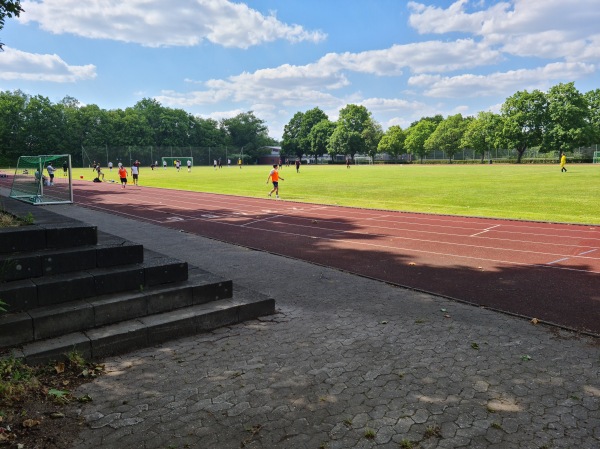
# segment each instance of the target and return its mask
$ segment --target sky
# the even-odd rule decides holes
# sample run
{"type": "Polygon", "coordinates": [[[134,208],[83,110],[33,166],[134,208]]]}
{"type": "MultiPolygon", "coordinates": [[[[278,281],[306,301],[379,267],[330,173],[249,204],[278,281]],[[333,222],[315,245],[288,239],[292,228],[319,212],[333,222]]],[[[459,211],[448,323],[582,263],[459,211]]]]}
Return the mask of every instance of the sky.
{"type": "Polygon", "coordinates": [[[58,104],[65,96],[75,97],[82,105],[95,104],[104,109],[126,109],[144,98],[153,98],[166,107],[182,109],[200,117],[221,120],[250,110],[268,126],[270,137],[280,140],[285,126],[295,114],[319,107],[333,121],[338,119],[339,110],[349,104],[364,105],[384,130],[395,124],[405,128],[423,116],[474,115],[481,111],[498,112],[505,99],[518,91],[538,89],[546,91],[555,84],[573,82],[581,93],[600,88],[600,0],[412,0],[248,0],[244,1],[214,0],[85,0],[21,0],[24,11],[19,18],[7,19],[0,40],[6,45],[0,55],[0,91],[20,90],[31,95],[41,95],[58,104]]]}

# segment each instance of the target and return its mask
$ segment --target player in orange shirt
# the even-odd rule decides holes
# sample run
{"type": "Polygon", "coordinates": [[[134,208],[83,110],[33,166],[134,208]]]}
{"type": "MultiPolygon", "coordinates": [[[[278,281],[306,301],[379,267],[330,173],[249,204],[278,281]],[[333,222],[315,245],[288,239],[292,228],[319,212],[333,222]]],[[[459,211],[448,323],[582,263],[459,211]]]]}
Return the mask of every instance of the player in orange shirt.
{"type": "Polygon", "coordinates": [[[279,176],[278,169],[277,171],[278,165],[274,163],[272,171],[271,170],[267,179],[267,185],[269,182],[269,180],[271,180],[273,185],[273,189],[269,192],[268,196],[271,197],[272,193],[275,192],[276,194],[276,198],[279,198],[279,194],[278,196],[279,190],[278,185],[279,179],[284,180],[284,178],[279,176]]]}
{"type": "Polygon", "coordinates": [[[121,165],[121,167],[119,167],[118,173],[122,184],[122,188],[125,188],[127,183],[127,177],[128,173],[125,167],[121,165]]]}

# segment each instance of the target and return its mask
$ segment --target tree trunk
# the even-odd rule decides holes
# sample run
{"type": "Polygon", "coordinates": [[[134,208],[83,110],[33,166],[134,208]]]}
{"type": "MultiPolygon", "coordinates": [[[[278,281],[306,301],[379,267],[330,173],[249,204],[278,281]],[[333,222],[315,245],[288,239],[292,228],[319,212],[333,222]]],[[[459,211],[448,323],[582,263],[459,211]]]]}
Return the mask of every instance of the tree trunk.
{"type": "Polygon", "coordinates": [[[517,148],[517,149],[518,154],[517,163],[520,164],[525,151],[526,151],[527,148],[525,147],[521,148],[517,148]]]}

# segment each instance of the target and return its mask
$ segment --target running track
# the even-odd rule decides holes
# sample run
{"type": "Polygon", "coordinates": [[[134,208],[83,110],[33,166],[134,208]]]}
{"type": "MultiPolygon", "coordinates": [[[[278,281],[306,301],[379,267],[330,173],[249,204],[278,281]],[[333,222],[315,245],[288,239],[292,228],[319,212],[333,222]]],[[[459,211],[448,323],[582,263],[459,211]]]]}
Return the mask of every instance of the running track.
{"type": "MultiPolygon", "coordinates": [[[[361,209],[181,191],[128,185],[125,190],[118,184],[75,181],[75,201],[78,205],[244,246],[304,260],[395,284],[526,317],[600,336],[600,226],[587,226],[433,215],[361,209]]],[[[369,302],[369,292],[364,292],[365,302],[369,302]]]]}

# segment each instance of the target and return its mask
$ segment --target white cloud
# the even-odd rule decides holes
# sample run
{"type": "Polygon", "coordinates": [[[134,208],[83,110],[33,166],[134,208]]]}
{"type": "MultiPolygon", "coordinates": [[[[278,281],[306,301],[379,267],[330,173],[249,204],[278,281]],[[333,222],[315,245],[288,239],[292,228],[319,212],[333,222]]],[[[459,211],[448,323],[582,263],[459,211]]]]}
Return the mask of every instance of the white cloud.
{"type": "Polygon", "coordinates": [[[226,47],[246,48],[263,43],[283,39],[292,42],[306,41],[319,42],[326,38],[325,34],[319,31],[308,31],[298,25],[289,25],[281,22],[273,15],[266,16],[242,3],[236,3],[226,0],[179,0],[175,2],[167,2],[156,0],[131,0],[120,2],[109,2],[98,0],[83,1],[77,0],[44,0],[40,2],[34,1],[25,1],[21,4],[26,12],[19,20],[23,23],[38,22],[42,29],[57,34],[72,34],[94,39],[107,39],[139,44],[150,47],[175,46],[196,46],[204,40],[226,47]]]}
{"type": "Polygon", "coordinates": [[[44,54],[28,53],[8,47],[6,47],[0,59],[0,79],[7,80],[47,81],[59,83],[76,82],[76,81],[94,79],[96,76],[96,67],[93,65],[75,66],[69,65],[56,54],[44,54]]]}
{"type": "Polygon", "coordinates": [[[465,74],[449,77],[445,77],[438,75],[420,75],[411,77],[408,81],[409,85],[416,86],[424,89],[424,95],[432,97],[457,98],[506,95],[511,95],[516,91],[530,89],[547,89],[551,83],[563,80],[573,80],[595,72],[594,65],[579,63],[564,63],[558,62],[534,69],[521,69],[495,73],[488,75],[465,74]]]}
{"type": "Polygon", "coordinates": [[[466,0],[458,0],[445,9],[435,6],[428,6],[415,2],[409,2],[409,8],[412,12],[408,22],[421,33],[438,33],[461,32],[481,37],[486,44],[497,47],[507,54],[518,56],[534,56],[546,58],[563,58],[570,61],[595,62],[599,60],[598,47],[600,32],[597,27],[600,20],[600,6],[597,0],[573,0],[568,2],[563,0],[512,0],[498,3],[485,10],[470,12],[465,11],[473,3],[466,0]]]}
{"type": "Polygon", "coordinates": [[[394,45],[388,49],[367,51],[357,53],[327,54],[320,59],[317,65],[329,67],[331,71],[338,70],[346,70],[383,76],[397,76],[402,74],[402,68],[406,67],[417,73],[428,72],[442,72],[483,66],[499,62],[502,58],[501,53],[484,44],[476,42],[470,39],[461,39],[453,42],[430,41],[400,45],[394,45]]]}

